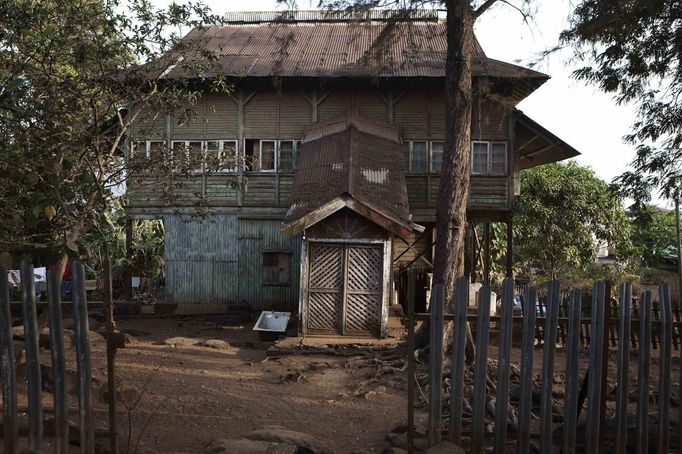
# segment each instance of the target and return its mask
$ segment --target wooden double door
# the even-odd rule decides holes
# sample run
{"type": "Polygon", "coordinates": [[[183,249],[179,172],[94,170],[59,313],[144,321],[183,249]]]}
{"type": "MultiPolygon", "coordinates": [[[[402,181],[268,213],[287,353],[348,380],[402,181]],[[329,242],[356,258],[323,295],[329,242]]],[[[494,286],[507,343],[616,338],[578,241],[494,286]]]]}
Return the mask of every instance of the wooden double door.
{"type": "Polygon", "coordinates": [[[370,336],[380,336],[382,315],[384,250],[382,245],[316,243],[312,242],[309,249],[308,290],[306,326],[306,332],[312,334],[370,336]]]}

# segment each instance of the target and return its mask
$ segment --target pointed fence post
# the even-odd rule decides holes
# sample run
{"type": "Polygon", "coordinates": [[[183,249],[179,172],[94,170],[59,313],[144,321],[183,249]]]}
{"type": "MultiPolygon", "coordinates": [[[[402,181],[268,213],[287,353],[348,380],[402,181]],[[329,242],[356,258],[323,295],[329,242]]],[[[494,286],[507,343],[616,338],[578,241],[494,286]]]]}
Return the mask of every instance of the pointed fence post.
{"type": "Polygon", "coordinates": [[[85,288],[85,273],[84,266],[81,262],[73,261],[73,314],[76,338],[77,368],[78,372],[80,441],[81,453],[86,454],[94,453],[94,430],[92,416],[92,400],[91,387],[92,383],[90,347],[89,340],[89,326],[85,288]]]}
{"type": "Polygon", "coordinates": [[[467,277],[461,277],[457,279],[456,288],[456,295],[454,307],[454,328],[451,369],[450,410],[450,440],[454,443],[459,445],[461,442],[462,428],[462,410],[464,379],[467,312],[469,300],[469,282],[467,277]]]}
{"type": "Polygon", "coordinates": [[[54,450],[56,454],[64,454],[68,453],[69,436],[68,413],[68,398],[65,381],[66,377],[63,333],[61,299],[60,289],[61,277],[58,271],[48,270],[47,275],[48,309],[51,348],[51,353],[54,388],[54,405],[55,417],[54,450]]]}
{"type": "Polygon", "coordinates": [[[110,454],[118,454],[117,426],[116,422],[117,408],[117,403],[115,367],[116,346],[114,337],[115,333],[114,310],[112,284],[111,262],[108,254],[104,261],[103,279],[104,281],[104,314],[106,323],[107,343],[107,369],[108,391],[109,417],[110,454]]]}
{"type": "Polygon", "coordinates": [[[502,301],[502,312],[500,322],[500,333],[498,349],[498,371],[495,405],[496,405],[494,443],[494,453],[503,454],[506,452],[507,429],[509,398],[509,384],[510,362],[513,324],[514,284],[512,277],[508,277],[503,280],[502,301]]]}
{"type": "Polygon", "coordinates": [[[474,379],[472,405],[473,409],[471,444],[471,452],[475,454],[479,454],[483,452],[484,430],[486,406],[487,366],[488,338],[491,298],[491,289],[487,286],[483,286],[479,292],[479,298],[478,319],[476,335],[476,347],[474,369],[474,379]]]}
{"type": "Polygon", "coordinates": [[[645,454],[649,453],[648,444],[649,383],[650,367],[651,331],[652,296],[650,291],[646,291],[640,298],[640,328],[639,347],[638,370],[637,395],[637,423],[638,441],[637,454],[645,454]]]}
{"type": "Polygon", "coordinates": [[[626,282],[621,286],[619,314],[619,340],[618,363],[618,384],[616,400],[616,406],[617,444],[616,449],[618,454],[626,454],[627,450],[628,435],[627,418],[629,375],[629,361],[631,330],[632,286],[631,282],[626,282]]]}
{"type": "Polygon", "coordinates": [[[517,454],[525,454],[529,453],[530,447],[530,420],[532,408],[533,374],[533,354],[535,338],[536,307],[537,299],[537,291],[535,287],[530,287],[526,290],[525,301],[522,308],[523,315],[522,351],[521,354],[521,371],[519,401],[519,430],[517,446],[517,454]]]}
{"type": "Polygon", "coordinates": [[[560,285],[558,280],[554,280],[549,283],[548,289],[545,326],[544,331],[542,386],[541,391],[540,434],[540,452],[544,453],[551,452],[553,443],[553,434],[552,425],[553,421],[552,408],[552,391],[554,375],[555,352],[558,326],[558,314],[560,295],[560,285]]]}
{"type": "Polygon", "coordinates": [[[658,393],[659,397],[658,416],[658,427],[657,452],[661,453],[665,452],[669,452],[669,423],[671,372],[672,320],[670,295],[670,291],[667,284],[662,284],[659,288],[660,323],[659,328],[660,351],[659,370],[659,384],[658,393]]]}
{"type": "Polygon", "coordinates": [[[578,412],[578,389],[580,340],[579,335],[580,331],[582,302],[582,291],[578,288],[574,288],[571,293],[568,314],[568,333],[566,349],[566,371],[565,394],[564,423],[562,453],[575,453],[577,416],[578,412]]]}
{"type": "Polygon", "coordinates": [[[437,283],[432,286],[430,314],[430,362],[429,367],[430,371],[429,428],[429,442],[431,446],[438,444],[441,440],[442,410],[442,369],[443,357],[442,353],[443,331],[443,284],[437,283]]]}
{"type": "Polygon", "coordinates": [[[586,437],[586,452],[589,454],[598,454],[600,450],[599,442],[601,429],[600,424],[601,420],[600,415],[601,401],[603,397],[602,389],[603,360],[605,301],[605,285],[602,280],[594,284],[592,292],[592,315],[589,369],[588,388],[588,403],[586,437]]]}
{"type": "Polygon", "coordinates": [[[0,267],[0,379],[2,383],[3,421],[3,436],[4,454],[14,454],[16,449],[17,426],[16,425],[17,405],[14,349],[12,331],[12,323],[8,277],[7,271],[0,267]]]}
{"type": "Polygon", "coordinates": [[[22,291],[22,302],[24,322],[24,334],[27,365],[29,424],[29,448],[37,450],[42,449],[43,439],[42,382],[39,355],[39,336],[37,323],[35,283],[34,266],[28,261],[23,259],[20,269],[20,275],[22,291]]]}

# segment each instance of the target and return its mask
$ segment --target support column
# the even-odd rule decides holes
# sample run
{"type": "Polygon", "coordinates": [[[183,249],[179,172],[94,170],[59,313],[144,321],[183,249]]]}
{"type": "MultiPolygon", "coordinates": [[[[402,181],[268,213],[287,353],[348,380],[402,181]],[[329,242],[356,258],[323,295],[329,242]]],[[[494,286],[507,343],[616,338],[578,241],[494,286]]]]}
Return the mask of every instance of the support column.
{"type": "Polygon", "coordinates": [[[511,219],[506,223],[507,229],[507,234],[506,257],[506,277],[512,277],[513,271],[512,273],[513,261],[513,222],[511,219]]]}
{"type": "Polygon", "coordinates": [[[133,220],[128,216],[126,216],[125,223],[125,246],[126,260],[127,264],[125,268],[125,282],[124,289],[126,301],[132,301],[132,269],[129,262],[132,256],[133,230],[133,220]]]}
{"type": "Polygon", "coordinates": [[[490,253],[490,234],[491,236],[490,227],[490,223],[486,221],[485,225],[484,242],[484,285],[490,285],[491,260],[490,253]]]}

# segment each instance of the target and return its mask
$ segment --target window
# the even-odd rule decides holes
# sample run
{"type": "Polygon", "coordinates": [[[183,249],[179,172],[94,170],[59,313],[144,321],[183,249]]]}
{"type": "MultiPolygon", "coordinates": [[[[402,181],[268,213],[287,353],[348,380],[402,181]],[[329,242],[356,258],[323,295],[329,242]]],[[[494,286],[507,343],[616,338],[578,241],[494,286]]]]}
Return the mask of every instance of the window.
{"type": "Polygon", "coordinates": [[[215,140],[206,142],[206,171],[223,172],[233,172],[237,170],[238,158],[237,150],[238,152],[237,141],[233,140],[215,140]]]}
{"type": "Polygon", "coordinates": [[[275,171],[275,157],[276,141],[262,140],[260,142],[260,166],[259,170],[263,172],[271,172],[275,171]]]}
{"type": "Polygon", "coordinates": [[[409,141],[409,171],[415,173],[439,173],[442,168],[444,145],[442,141],[409,141]]]}
{"type": "Polygon", "coordinates": [[[428,167],[428,153],[427,142],[411,142],[410,159],[410,171],[412,172],[423,173],[427,171],[428,167]]]}
{"type": "Polygon", "coordinates": [[[294,159],[296,145],[296,141],[280,141],[279,145],[278,162],[278,170],[281,172],[293,172],[295,165],[295,157],[294,159]]]}
{"type": "Polygon", "coordinates": [[[263,252],[262,271],[263,269],[263,284],[267,285],[286,286],[291,285],[291,277],[292,255],[290,252],[276,251],[270,251],[266,252],[263,252]]]}
{"type": "Polygon", "coordinates": [[[431,172],[436,173],[440,172],[442,168],[444,146],[443,142],[431,142],[431,172]]]}
{"type": "Polygon", "coordinates": [[[202,141],[173,141],[171,148],[173,158],[178,165],[183,162],[192,169],[199,172],[203,171],[204,151],[204,146],[202,141]]]}
{"type": "Polygon", "coordinates": [[[506,142],[473,141],[472,144],[472,174],[487,175],[505,175],[507,172],[507,146],[506,142]]]}

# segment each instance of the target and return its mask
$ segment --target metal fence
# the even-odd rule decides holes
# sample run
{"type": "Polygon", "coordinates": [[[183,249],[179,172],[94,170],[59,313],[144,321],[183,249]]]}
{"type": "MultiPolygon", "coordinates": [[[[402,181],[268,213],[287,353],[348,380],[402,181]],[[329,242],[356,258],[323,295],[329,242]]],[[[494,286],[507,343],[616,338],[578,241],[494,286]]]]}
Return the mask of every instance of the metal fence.
{"type": "MultiPolygon", "coordinates": [[[[20,267],[24,348],[26,355],[27,396],[28,410],[28,449],[40,450],[44,448],[43,388],[39,347],[40,334],[37,314],[35,281],[33,265],[27,261],[23,261],[20,267]]],[[[78,410],[79,442],[81,453],[94,453],[94,430],[92,412],[92,383],[88,315],[85,285],[85,271],[82,263],[74,262],[72,266],[73,302],[73,313],[78,383],[78,410]]],[[[54,431],[52,443],[53,452],[60,454],[69,452],[69,405],[66,378],[65,354],[62,321],[62,308],[60,291],[61,277],[56,271],[49,270],[47,274],[47,300],[54,403],[54,431]]],[[[0,268],[0,369],[2,384],[3,408],[3,432],[4,453],[13,454],[18,450],[17,403],[17,385],[9,285],[6,271],[0,268]]]]}
{"type": "MultiPolygon", "coordinates": [[[[671,447],[682,450],[682,428],[678,422],[671,430],[670,396],[673,373],[672,361],[673,327],[681,328],[679,321],[673,318],[669,287],[660,285],[656,322],[653,317],[652,293],[648,291],[641,294],[637,311],[633,314],[632,284],[626,283],[620,288],[617,306],[610,305],[610,287],[603,282],[594,283],[589,308],[589,317],[583,317],[583,297],[581,289],[573,289],[562,296],[559,281],[550,281],[545,291],[531,286],[526,290],[523,316],[515,317],[513,311],[514,281],[508,277],[503,284],[500,314],[494,317],[500,327],[496,368],[488,368],[491,295],[490,287],[481,287],[477,314],[468,316],[470,287],[467,278],[459,278],[452,303],[453,313],[443,314],[443,286],[434,284],[430,314],[415,314],[412,298],[408,298],[408,443],[411,453],[414,445],[414,394],[416,386],[414,328],[416,320],[429,320],[430,329],[428,389],[428,444],[438,444],[443,437],[468,448],[470,452],[518,453],[629,452],[672,452],[671,447]],[[565,346],[565,373],[562,422],[558,424],[554,390],[557,344],[565,346]],[[510,403],[510,373],[512,366],[512,337],[515,320],[522,325],[517,400],[510,403]],[[443,322],[453,322],[449,377],[449,403],[444,404],[443,378],[443,322]],[[467,320],[475,325],[475,357],[472,365],[465,362],[466,328],[467,320]],[[534,379],[534,353],[537,337],[542,341],[542,364],[539,381],[534,379]],[[474,378],[466,411],[471,417],[465,420],[465,373],[474,378]],[[658,353],[658,377],[651,377],[652,347],[655,343],[658,353]],[[615,410],[606,426],[606,400],[615,401],[615,410]],[[510,410],[519,416],[514,431],[507,425],[510,410]],[[546,305],[544,317],[537,316],[537,300],[546,305]],[[582,347],[588,347],[587,364],[580,360],[582,347]],[[635,396],[630,395],[630,383],[636,378],[635,396]],[[617,386],[609,393],[607,378],[617,386]],[[565,307],[565,316],[559,317],[562,303],[565,307]],[[448,424],[443,425],[444,413],[448,418],[448,424]],[[628,405],[630,396],[636,403],[628,405]],[[587,324],[590,335],[584,335],[587,324]],[[636,362],[629,359],[636,353],[636,362]],[[492,420],[494,428],[486,427],[492,420]],[[581,380],[581,365],[585,373],[581,380]]],[[[674,372],[680,374],[678,362],[674,372]]]]}

